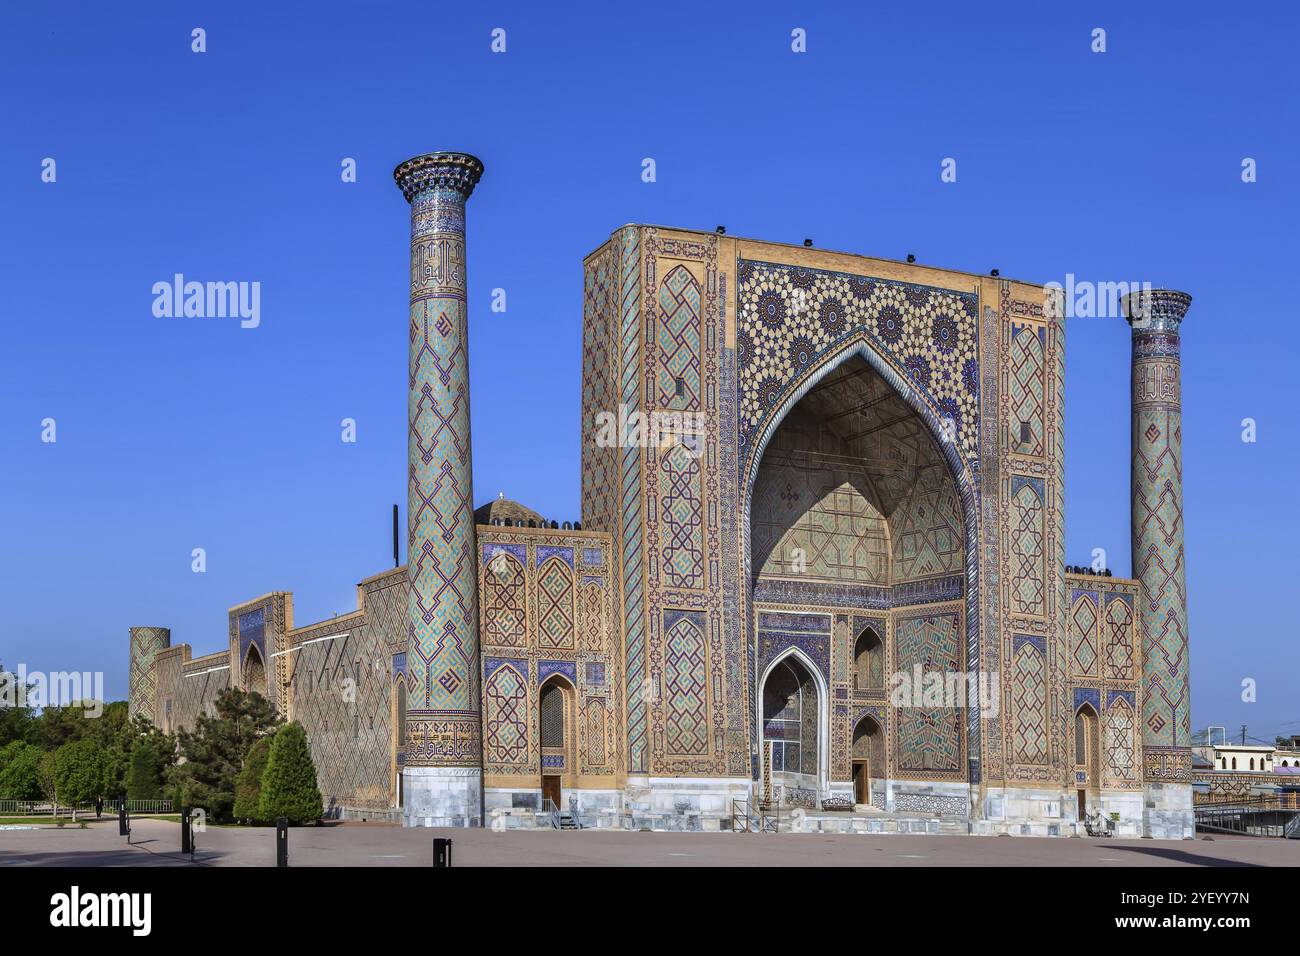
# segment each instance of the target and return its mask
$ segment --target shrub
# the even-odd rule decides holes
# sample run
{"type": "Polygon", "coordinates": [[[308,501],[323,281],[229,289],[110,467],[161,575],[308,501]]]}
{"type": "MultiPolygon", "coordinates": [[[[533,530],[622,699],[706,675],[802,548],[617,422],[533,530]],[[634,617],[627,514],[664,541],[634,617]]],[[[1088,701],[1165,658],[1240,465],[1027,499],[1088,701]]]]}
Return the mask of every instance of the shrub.
{"type": "Polygon", "coordinates": [[[292,824],[315,823],[323,813],[323,802],[317,783],[316,770],[310,754],[304,729],[295,721],[279,729],[271,742],[268,760],[262,778],[259,808],[260,818],[270,821],[283,816],[292,824]]]}
{"type": "Polygon", "coordinates": [[[131,752],[125,779],[125,788],[128,799],[135,800],[155,800],[161,798],[162,786],[162,765],[157,749],[144,741],[137,741],[131,752]]]}
{"type": "Polygon", "coordinates": [[[236,781],[233,815],[236,820],[248,823],[263,823],[267,822],[260,814],[260,800],[263,778],[270,754],[271,738],[261,738],[253,744],[252,748],[236,781]]]}
{"type": "Polygon", "coordinates": [[[274,706],[259,694],[234,688],[220,692],[214,703],[215,714],[202,714],[197,718],[194,731],[179,731],[179,753],[184,762],[173,767],[169,775],[169,792],[175,807],[187,805],[204,809],[210,822],[224,822],[232,819],[236,780],[254,743],[275,730],[280,722],[274,706]]]}

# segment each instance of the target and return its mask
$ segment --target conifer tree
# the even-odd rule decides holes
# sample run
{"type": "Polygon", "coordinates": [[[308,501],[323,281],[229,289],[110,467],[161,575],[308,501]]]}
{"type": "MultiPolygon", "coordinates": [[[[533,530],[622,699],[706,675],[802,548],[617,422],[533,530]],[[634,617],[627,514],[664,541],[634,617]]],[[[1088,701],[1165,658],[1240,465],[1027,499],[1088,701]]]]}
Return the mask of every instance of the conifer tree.
{"type": "Polygon", "coordinates": [[[292,824],[302,825],[316,822],[323,813],[323,802],[317,783],[317,776],[303,727],[295,721],[281,728],[272,739],[268,761],[262,779],[259,809],[261,819],[270,820],[283,816],[292,824]]]}
{"type": "Polygon", "coordinates": [[[138,740],[131,751],[124,782],[127,798],[131,800],[156,800],[161,798],[163,766],[157,749],[145,740],[138,740]]]}
{"type": "Polygon", "coordinates": [[[269,757],[272,737],[264,737],[254,743],[236,781],[233,815],[236,820],[247,823],[263,823],[267,822],[260,814],[260,798],[264,773],[269,757]]]}

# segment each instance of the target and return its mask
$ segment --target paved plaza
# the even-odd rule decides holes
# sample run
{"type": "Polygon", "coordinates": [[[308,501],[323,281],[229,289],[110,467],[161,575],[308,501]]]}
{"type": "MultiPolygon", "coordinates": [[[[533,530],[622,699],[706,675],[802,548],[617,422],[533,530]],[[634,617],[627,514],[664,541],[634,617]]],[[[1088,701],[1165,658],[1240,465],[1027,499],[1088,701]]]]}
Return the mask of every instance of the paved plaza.
{"type": "MultiPolygon", "coordinates": [[[[1055,866],[1088,867],[1199,866],[1300,866],[1300,840],[1220,837],[1182,841],[998,837],[781,834],[707,834],[616,831],[520,831],[404,829],[396,825],[349,823],[290,830],[290,866],[430,866],[433,836],[452,837],[454,866],[1055,866]]],[[[130,847],[118,834],[116,820],[104,819],[85,828],[0,829],[0,866],[188,866],[188,859],[181,856],[179,823],[136,818],[130,847]]],[[[210,866],[273,866],[275,859],[273,828],[210,827],[198,836],[195,864],[210,866]]]]}

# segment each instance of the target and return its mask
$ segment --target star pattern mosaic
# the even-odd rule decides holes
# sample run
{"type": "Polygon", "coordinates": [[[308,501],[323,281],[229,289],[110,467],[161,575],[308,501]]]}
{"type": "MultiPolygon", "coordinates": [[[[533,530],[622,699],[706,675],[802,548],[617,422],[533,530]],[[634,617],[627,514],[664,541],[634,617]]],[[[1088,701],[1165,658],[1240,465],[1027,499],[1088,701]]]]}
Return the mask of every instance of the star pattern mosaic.
{"type": "Polygon", "coordinates": [[[955,439],[963,455],[972,463],[978,460],[978,297],[975,292],[965,293],[882,279],[743,259],[739,263],[736,351],[740,370],[740,444],[743,457],[750,455],[763,425],[798,386],[806,373],[818,366],[827,355],[863,336],[909,386],[914,387],[926,398],[940,420],[951,420],[955,439]]]}

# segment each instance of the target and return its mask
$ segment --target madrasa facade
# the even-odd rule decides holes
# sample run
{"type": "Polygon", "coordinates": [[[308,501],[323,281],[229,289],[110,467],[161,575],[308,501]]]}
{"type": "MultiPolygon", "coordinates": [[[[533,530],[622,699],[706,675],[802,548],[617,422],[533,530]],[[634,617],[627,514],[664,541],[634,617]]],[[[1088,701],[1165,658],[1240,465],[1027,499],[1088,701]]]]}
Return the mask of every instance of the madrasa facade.
{"type": "Polygon", "coordinates": [[[1064,535],[1064,307],[1060,292],[1020,281],[684,229],[632,224],[618,229],[583,262],[581,522],[556,523],[504,496],[473,509],[466,301],[466,205],[484,166],[466,153],[427,153],[399,165],[394,177],[410,207],[407,563],[360,581],[355,611],[312,624],[294,621],[292,594],[278,590],[230,608],[223,649],[197,658],[164,627],[130,628],[130,708],[169,732],[190,726],[227,686],[258,692],[306,730],[330,814],[430,826],[549,827],[561,813],[587,827],[721,831],[770,825],[807,832],[936,832],[1073,835],[1103,817],[1116,835],[1193,836],[1186,596],[1182,521],[1179,328],[1191,297],[1171,290],[1139,290],[1123,300],[1131,331],[1132,580],[1067,565],[1064,535]]]}

